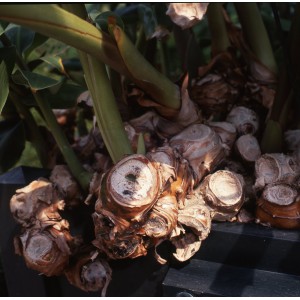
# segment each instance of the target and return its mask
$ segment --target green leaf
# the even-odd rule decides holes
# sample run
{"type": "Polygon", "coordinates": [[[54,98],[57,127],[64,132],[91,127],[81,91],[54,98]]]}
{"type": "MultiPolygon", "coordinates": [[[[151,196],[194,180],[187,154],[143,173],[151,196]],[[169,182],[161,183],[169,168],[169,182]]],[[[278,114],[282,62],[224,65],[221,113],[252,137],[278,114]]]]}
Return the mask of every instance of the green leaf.
{"type": "Polygon", "coordinates": [[[16,25],[12,25],[7,28],[5,32],[7,36],[10,40],[13,45],[15,45],[19,53],[22,53],[32,45],[34,39],[35,33],[35,32],[22,26],[16,25]]]}
{"type": "Polygon", "coordinates": [[[41,57],[40,59],[51,66],[56,69],[61,73],[67,75],[66,70],[65,72],[64,66],[62,60],[62,58],[58,56],[43,56],[45,57],[41,57]]]}
{"type": "Polygon", "coordinates": [[[112,24],[117,25],[124,30],[124,24],[120,16],[115,13],[110,11],[105,11],[107,12],[100,13],[95,19],[95,23],[104,31],[108,33],[109,32],[108,28],[108,24],[114,23],[112,24]]]}
{"type": "Polygon", "coordinates": [[[9,74],[8,76],[6,65],[4,61],[3,60],[0,64],[0,87],[1,85],[0,94],[0,115],[1,113],[3,108],[6,102],[9,92],[9,74]]]}
{"type": "Polygon", "coordinates": [[[32,43],[24,51],[24,56],[26,60],[31,53],[33,51],[40,46],[46,42],[46,41],[50,38],[46,36],[38,33],[35,33],[32,43]]]}
{"type": "Polygon", "coordinates": [[[6,172],[9,168],[13,167],[20,157],[25,146],[25,134],[24,130],[23,121],[18,120],[16,121],[9,121],[5,120],[0,122],[0,173],[6,172]]]}
{"type": "Polygon", "coordinates": [[[49,102],[52,109],[64,109],[71,108],[75,107],[77,103],[77,99],[80,94],[86,90],[82,87],[76,85],[65,83],[67,84],[63,84],[57,92],[53,94],[46,90],[41,91],[41,97],[49,102]]]}
{"type": "Polygon", "coordinates": [[[5,48],[0,48],[0,97],[0,115],[2,111],[7,99],[9,92],[9,78],[14,67],[16,58],[15,47],[3,47],[5,48]]]}
{"type": "Polygon", "coordinates": [[[45,89],[55,85],[59,84],[60,82],[51,78],[35,73],[28,71],[23,71],[17,70],[12,76],[13,81],[17,84],[23,85],[30,88],[34,91],[45,89]]]}

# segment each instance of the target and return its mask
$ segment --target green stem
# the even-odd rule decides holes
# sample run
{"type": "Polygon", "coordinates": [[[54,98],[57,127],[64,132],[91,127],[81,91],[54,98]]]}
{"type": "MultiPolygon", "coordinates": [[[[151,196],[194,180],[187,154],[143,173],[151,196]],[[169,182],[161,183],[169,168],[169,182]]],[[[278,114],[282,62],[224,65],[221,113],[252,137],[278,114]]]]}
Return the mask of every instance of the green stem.
{"type": "Polygon", "coordinates": [[[127,43],[118,45],[106,34],[98,30],[95,26],[68,12],[56,5],[43,4],[33,5],[19,5],[1,5],[0,18],[14,23],[28,27],[42,34],[54,38],[92,55],[96,57],[122,74],[127,76],[148,93],[159,103],[165,106],[176,110],[180,108],[181,102],[178,87],[167,78],[157,71],[152,65],[148,63],[124,34],[121,29],[117,29],[118,36],[122,35],[122,40],[127,43]]]}
{"type": "Polygon", "coordinates": [[[267,31],[260,13],[256,3],[234,3],[237,12],[241,23],[244,35],[252,50],[261,63],[277,75],[278,69],[273,52],[272,48],[267,31]]]}
{"type": "MultiPolygon", "coordinates": [[[[300,44],[300,5],[297,3],[296,9],[292,23],[291,29],[289,34],[287,55],[290,56],[285,58],[284,64],[280,73],[279,84],[275,97],[269,120],[268,121],[262,138],[261,147],[263,152],[281,152],[282,148],[283,132],[285,131],[289,115],[293,106],[293,102],[299,100],[299,83],[298,78],[300,62],[298,51],[300,44]]],[[[297,110],[297,103],[294,103],[296,106],[293,110],[297,110]]],[[[297,116],[297,112],[293,115],[297,116]]]]}
{"type": "Polygon", "coordinates": [[[230,46],[230,41],[228,36],[225,22],[222,10],[222,4],[220,3],[211,3],[208,5],[207,12],[207,18],[212,40],[212,55],[213,57],[219,53],[222,52],[227,51],[227,50],[230,46]]]}
{"type": "Polygon", "coordinates": [[[46,121],[48,126],[56,141],[60,150],[63,155],[66,162],[71,172],[76,179],[84,190],[88,190],[91,176],[87,171],[85,171],[74,152],[69,143],[66,137],[63,133],[53,113],[48,101],[44,101],[40,96],[38,92],[32,91],[34,97],[46,121]]]}
{"type": "MultiPolygon", "coordinates": [[[[93,100],[93,104],[98,126],[107,149],[114,163],[115,163],[121,159],[127,154],[132,154],[131,146],[128,138],[119,112],[115,100],[104,64],[98,60],[82,51],[79,51],[79,55],[84,72],[87,85],[93,100]]],[[[66,9],[82,18],[87,18],[86,12],[84,6],[80,4],[68,4],[62,6],[66,9]]]]}

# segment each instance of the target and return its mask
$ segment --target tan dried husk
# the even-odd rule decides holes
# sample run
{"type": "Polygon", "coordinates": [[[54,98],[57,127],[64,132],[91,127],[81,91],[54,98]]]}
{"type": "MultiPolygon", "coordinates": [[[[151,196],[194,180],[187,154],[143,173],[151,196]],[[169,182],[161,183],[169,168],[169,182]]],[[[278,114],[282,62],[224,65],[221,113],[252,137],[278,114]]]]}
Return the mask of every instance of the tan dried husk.
{"type": "Polygon", "coordinates": [[[90,130],[89,134],[83,137],[78,138],[75,144],[72,146],[79,157],[83,162],[89,162],[91,158],[95,152],[99,152],[102,149],[104,149],[104,143],[100,132],[98,128],[94,127],[90,130]]]}
{"type": "Polygon", "coordinates": [[[265,185],[272,183],[284,182],[285,183],[293,183],[295,179],[299,176],[300,166],[296,160],[292,157],[288,155],[281,153],[272,153],[270,154],[264,154],[256,161],[255,166],[255,175],[256,177],[255,186],[254,186],[256,190],[260,190],[264,188],[265,185]]]}
{"type": "Polygon", "coordinates": [[[256,216],[256,222],[263,225],[286,229],[296,229],[300,228],[300,198],[299,194],[295,188],[287,184],[281,183],[274,183],[266,186],[263,192],[260,197],[257,201],[256,216]]]}
{"type": "Polygon", "coordinates": [[[168,9],[165,15],[169,15],[172,21],[183,29],[186,29],[191,27],[198,23],[203,17],[206,12],[209,3],[171,3],[168,5],[168,9]]]}
{"type": "Polygon", "coordinates": [[[143,226],[146,235],[150,237],[157,238],[162,238],[167,239],[171,232],[176,227],[178,216],[178,205],[177,200],[175,196],[169,195],[166,192],[166,195],[163,195],[159,198],[154,206],[149,213],[147,220],[143,226]]]}
{"type": "Polygon", "coordinates": [[[24,227],[29,227],[33,225],[38,224],[37,226],[46,226],[61,220],[61,217],[58,211],[64,209],[64,201],[60,199],[52,184],[48,180],[43,178],[39,178],[23,188],[16,190],[16,194],[11,198],[10,203],[10,209],[16,221],[24,227]]]}
{"type": "Polygon", "coordinates": [[[58,190],[60,194],[63,198],[64,199],[67,206],[73,207],[78,205],[82,202],[83,196],[79,185],[70,172],[68,167],[65,165],[56,165],[53,169],[50,176],[50,180],[58,190]]]}
{"type": "Polygon", "coordinates": [[[106,296],[106,291],[109,284],[111,280],[112,275],[112,271],[107,261],[99,257],[98,252],[92,249],[86,250],[81,253],[77,254],[73,259],[72,264],[66,269],[64,273],[70,283],[80,289],[86,292],[100,292],[102,297],[106,296]]]}
{"type": "Polygon", "coordinates": [[[244,191],[244,181],[242,176],[233,172],[225,170],[220,170],[216,172],[205,177],[205,178],[195,192],[200,193],[207,205],[211,207],[212,211],[211,213],[213,220],[222,221],[231,221],[235,217],[242,206],[244,202],[245,198],[244,191]]]}
{"type": "Polygon", "coordinates": [[[124,125],[125,129],[133,151],[133,154],[137,152],[138,145],[138,141],[140,134],[142,134],[146,150],[146,152],[150,151],[153,148],[157,146],[157,139],[154,139],[153,132],[146,130],[145,129],[140,131],[135,128],[129,123],[125,122],[124,125]]]}
{"type": "Polygon", "coordinates": [[[183,262],[189,260],[200,248],[202,242],[198,236],[192,232],[188,232],[183,235],[174,237],[171,240],[172,244],[176,247],[175,253],[173,253],[173,255],[178,261],[183,262]]]}
{"type": "Polygon", "coordinates": [[[193,79],[190,92],[191,99],[197,103],[205,116],[209,117],[212,115],[226,114],[239,99],[242,93],[246,79],[244,77],[238,63],[230,52],[222,52],[212,58],[208,65],[199,68],[197,78],[193,79]]]}
{"type": "Polygon", "coordinates": [[[65,221],[64,223],[57,223],[55,227],[48,227],[43,229],[37,228],[26,229],[20,236],[16,236],[14,240],[15,252],[23,257],[28,268],[35,270],[47,276],[61,275],[68,264],[71,252],[69,244],[72,243],[72,238],[68,229],[68,225],[65,221]]]}
{"type": "Polygon", "coordinates": [[[248,74],[245,75],[247,81],[244,86],[245,88],[245,93],[242,97],[247,101],[256,101],[264,106],[265,108],[270,109],[273,105],[275,94],[275,89],[277,82],[277,78],[276,74],[260,63],[245,41],[243,35],[241,28],[239,28],[232,23],[228,15],[224,9],[223,13],[225,18],[228,35],[231,43],[237,50],[241,51],[244,60],[247,64],[248,74]]]}
{"type": "Polygon", "coordinates": [[[156,113],[147,115],[150,119],[147,123],[153,124],[154,130],[161,138],[169,138],[174,135],[182,131],[183,129],[191,124],[201,122],[202,118],[201,113],[195,103],[190,99],[189,94],[187,89],[188,85],[188,76],[186,76],[183,81],[181,89],[181,106],[179,110],[170,109],[159,104],[151,100],[147,99],[141,97],[138,101],[141,106],[148,107],[153,107],[157,111],[159,115],[155,114],[156,113]]]}
{"type": "Polygon", "coordinates": [[[207,205],[201,195],[194,193],[195,194],[188,195],[186,199],[184,208],[180,209],[178,212],[178,221],[182,226],[190,229],[194,234],[198,236],[200,240],[205,240],[210,232],[211,226],[211,209],[207,205]]]}
{"type": "Polygon", "coordinates": [[[233,124],[236,128],[238,134],[241,135],[250,134],[254,134],[258,131],[259,127],[259,119],[257,114],[253,110],[243,106],[235,106],[229,113],[226,118],[226,121],[233,124]]]}
{"type": "Polygon", "coordinates": [[[98,248],[101,252],[105,253],[109,258],[114,259],[135,258],[139,256],[143,256],[147,254],[147,243],[143,242],[142,235],[138,235],[138,233],[141,225],[137,222],[130,223],[123,220],[117,223],[118,222],[113,223],[110,217],[95,213],[94,212],[93,216],[95,227],[95,240],[93,241],[93,245],[98,248]]]}
{"type": "Polygon", "coordinates": [[[164,146],[154,149],[146,154],[146,155],[150,160],[154,162],[159,171],[160,175],[161,173],[162,182],[161,186],[165,188],[166,184],[176,181],[177,173],[178,168],[181,160],[179,153],[166,144],[164,146]]]}
{"type": "Polygon", "coordinates": [[[170,146],[176,149],[189,163],[194,172],[195,186],[199,183],[203,177],[213,170],[226,156],[225,149],[218,134],[213,130],[209,127],[203,124],[195,124],[188,127],[182,131],[177,135],[172,137],[169,142],[170,146]]]}

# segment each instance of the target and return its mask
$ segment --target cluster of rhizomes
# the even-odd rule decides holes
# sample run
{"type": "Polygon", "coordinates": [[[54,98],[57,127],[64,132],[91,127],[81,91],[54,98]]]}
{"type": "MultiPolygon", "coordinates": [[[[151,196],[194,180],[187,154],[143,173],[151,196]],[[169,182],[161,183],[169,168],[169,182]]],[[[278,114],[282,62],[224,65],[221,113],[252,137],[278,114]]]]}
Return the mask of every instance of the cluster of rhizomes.
{"type": "Polygon", "coordinates": [[[300,186],[299,169],[299,141],[294,136],[299,137],[299,131],[287,131],[286,136],[290,155],[280,154],[262,154],[256,137],[259,126],[259,117],[253,110],[244,106],[234,106],[223,121],[217,122],[201,119],[195,105],[186,94],[182,98],[189,110],[194,112],[187,126],[180,125],[189,119],[183,107],[173,122],[153,112],[149,112],[124,124],[133,148],[136,149],[138,136],[143,132],[147,154],[128,155],[114,165],[107,156],[96,151],[98,145],[102,145],[101,138],[95,129],[74,147],[83,161],[90,160],[87,169],[95,172],[90,187],[90,193],[84,203],[93,207],[94,237],[87,245],[82,238],[71,236],[68,221],[62,218],[60,211],[66,207],[73,207],[83,202],[82,192],[66,167],[59,165],[54,168],[48,180],[42,178],[17,191],[11,200],[11,210],[15,218],[22,226],[22,233],[14,239],[16,252],[24,257],[27,266],[47,276],[65,274],[70,282],[85,291],[101,291],[103,296],[111,279],[111,270],[107,261],[145,256],[150,248],[154,248],[155,256],[160,263],[166,263],[165,259],[158,254],[157,247],[166,240],[172,243],[174,251],[173,256],[179,261],[187,261],[199,250],[202,242],[210,233],[212,221],[238,221],[243,222],[256,221],[266,225],[284,228],[300,228],[299,213],[299,190],[300,186]],[[256,180],[251,175],[255,172],[256,180]]]}
{"type": "Polygon", "coordinates": [[[299,174],[300,158],[300,130],[288,131],[285,136],[290,154],[261,154],[258,140],[260,123],[266,118],[259,117],[262,110],[265,114],[271,106],[274,96],[274,76],[254,60],[251,75],[247,77],[229,52],[224,52],[214,57],[209,65],[199,69],[199,78],[193,80],[188,92],[186,77],[181,88],[181,106],[178,111],[167,108],[151,100],[141,91],[135,88],[126,97],[130,100],[135,99],[142,106],[156,108],[123,123],[134,151],[138,149],[138,139],[142,133],[147,153],[128,155],[113,165],[103,150],[105,148],[99,132],[95,127],[89,135],[81,139],[73,147],[86,168],[94,174],[85,203],[93,208],[94,236],[87,246],[81,239],[70,234],[69,223],[61,217],[60,211],[66,206],[76,206],[83,199],[76,183],[65,166],[56,166],[49,179],[40,179],[17,191],[11,200],[11,210],[15,218],[22,226],[22,232],[15,240],[16,252],[23,256],[28,267],[48,276],[65,274],[71,283],[85,291],[100,291],[104,296],[111,277],[111,270],[107,261],[145,256],[152,247],[158,261],[163,264],[167,261],[158,254],[158,246],[168,240],[173,246],[175,258],[180,261],[188,261],[199,249],[202,242],[210,233],[212,221],[225,221],[256,222],[282,228],[300,228],[300,178],[299,174]]]}

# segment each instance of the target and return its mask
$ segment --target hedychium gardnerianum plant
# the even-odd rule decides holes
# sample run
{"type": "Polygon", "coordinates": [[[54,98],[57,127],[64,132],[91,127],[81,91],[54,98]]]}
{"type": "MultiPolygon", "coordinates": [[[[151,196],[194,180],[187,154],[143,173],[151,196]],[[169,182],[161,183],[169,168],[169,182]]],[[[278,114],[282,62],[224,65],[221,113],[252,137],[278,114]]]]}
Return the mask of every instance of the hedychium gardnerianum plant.
{"type": "MultiPolygon", "coordinates": [[[[15,218],[22,226],[22,233],[16,240],[17,250],[24,258],[28,266],[48,276],[65,274],[71,283],[85,291],[100,291],[103,296],[111,278],[111,271],[106,261],[145,256],[153,246],[157,260],[162,263],[167,262],[159,255],[159,244],[169,240],[175,248],[173,255],[178,261],[186,261],[194,255],[210,232],[212,221],[235,221],[244,202],[255,199],[250,176],[260,152],[254,152],[258,144],[255,138],[259,125],[256,113],[247,107],[232,107],[233,102],[239,104],[237,94],[242,95],[243,86],[248,80],[248,69],[236,61],[229,48],[234,45],[229,34],[218,41],[218,35],[224,34],[227,23],[223,5],[217,4],[208,7],[208,21],[213,39],[212,63],[201,68],[204,83],[208,81],[221,90],[225,87],[225,101],[219,93],[206,93],[221,101],[228,113],[220,120],[211,118],[201,119],[196,104],[190,100],[187,86],[188,78],[184,78],[181,90],[153,67],[139,54],[114,17],[105,17],[107,29],[100,30],[89,21],[83,4],[66,4],[61,7],[54,5],[43,5],[43,12],[48,8],[57,18],[35,16],[24,9],[16,13],[8,6],[4,6],[4,19],[18,22],[42,33],[57,38],[78,49],[85,80],[91,96],[98,126],[107,149],[113,161],[113,165],[100,166],[103,156],[99,153],[99,169],[94,168],[87,202],[93,210],[94,236],[84,243],[71,235],[68,222],[61,217],[60,210],[65,206],[71,206],[68,198],[74,198],[78,191],[72,189],[73,183],[66,166],[55,166],[48,180],[40,179],[17,191],[11,200],[11,210],[15,218]],[[136,84],[135,93],[146,95],[139,98],[142,105],[157,109],[128,121],[128,129],[147,128],[156,132],[157,144],[148,142],[149,147],[139,147],[138,153],[132,155],[132,143],[128,142],[115,103],[113,94],[104,64],[136,84]],[[116,113],[121,143],[120,149],[115,150],[117,135],[108,134],[114,124],[104,114],[109,108],[116,113]],[[53,267],[46,268],[48,256],[53,267]],[[36,243],[42,251],[34,251],[36,243]],[[246,140],[251,147],[242,147],[246,140]],[[217,68],[209,73],[212,66],[217,68]]],[[[294,169],[297,174],[297,168],[291,165],[282,171],[282,175],[294,169]]],[[[248,63],[247,54],[241,50],[241,54],[248,63]]],[[[264,194],[270,194],[277,189],[272,188],[264,194]]],[[[42,11],[39,7],[35,12],[42,11]]],[[[135,44],[140,45],[141,39],[135,44]]]]}
{"type": "MultiPolygon", "coordinates": [[[[194,183],[194,173],[199,172],[195,165],[195,172],[180,152],[171,148],[167,145],[145,156],[141,154],[132,155],[122,158],[126,154],[131,154],[130,143],[119,138],[120,148],[116,150],[112,147],[118,147],[115,136],[108,133],[110,129],[104,126],[114,126],[119,119],[113,122],[105,118],[109,108],[116,112],[116,108],[103,62],[108,64],[127,76],[141,88],[148,92],[159,105],[158,112],[167,119],[160,121],[162,130],[168,122],[167,118],[174,120],[178,111],[184,111],[182,118],[185,124],[179,124],[178,129],[171,131],[173,135],[191,122],[198,120],[198,112],[188,97],[186,82],[181,95],[177,86],[159,73],[139,55],[122,30],[113,23],[109,23],[109,31],[113,38],[97,29],[89,23],[68,13],[57,6],[50,6],[49,9],[65,16],[69,21],[73,19],[74,24],[54,26],[54,33],[48,27],[53,25],[52,20],[59,20],[56,14],[43,25],[34,22],[32,29],[47,28],[40,33],[62,38],[65,42],[73,41],[71,37],[66,38],[58,29],[65,30],[65,34],[69,34],[69,29],[76,24],[83,24],[70,32],[81,37],[82,31],[85,25],[94,37],[104,36],[112,50],[109,54],[116,53],[115,59],[122,58],[118,63],[109,63],[110,56],[102,49],[101,60],[97,51],[86,54],[82,46],[78,47],[87,85],[92,97],[99,128],[103,136],[104,141],[115,165],[107,171],[96,188],[99,192],[93,216],[95,227],[95,239],[93,243],[99,250],[87,255],[78,255],[79,261],[75,264],[82,266],[82,260],[85,267],[78,267],[80,274],[76,277],[67,275],[71,282],[85,290],[104,290],[110,278],[110,271],[103,262],[94,260],[99,251],[111,259],[132,258],[146,254],[150,247],[157,246],[166,239],[170,239],[177,249],[175,257],[182,261],[188,259],[198,250],[202,240],[206,238],[210,230],[210,210],[205,207],[204,201],[195,197],[192,205],[185,209],[188,194],[192,192],[194,183]],[[102,270],[105,283],[100,282],[94,287],[88,280],[94,281],[81,271],[88,268],[102,270]],[[197,118],[192,118],[183,110],[189,107],[197,118]],[[186,105],[181,105],[180,95],[184,99],[186,105]],[[86,264],[95,262],[94,268],[86,264]],[[101,86],[97,84],[97,80],[101,81],[101,86]],[[193,221],[189,221],[190,216],[193,221]]],[[[50,181],[41,179],[18,191],[11,200],[11,209],[16,219],[23,227],[21,235],[16,240],[18,253],[23,255],[28,266],[48,276],[64,273],[70,274],[69,261],[71,255],[74,260],[78,253],[85,250],[81,246],[76,248],[76,240],[70,235],[68,222],[60,217],[59,211],[64,207],[64,201],[59,201],[61,195],[65,197],[72,192],[65,190],[57,176],[52,172],[50,181]],[[46,257],[50,257],[53,267],[48,269],[46,257]],[[38,244],[40,251],[35,250],[33,244],[38,244]],[[56,242],[59,235],[61,240],[59,244],[56,242]],[[40,199],[40,192],[46,196],[40,199]],[[35,198],[34,207],[30,204],[35,198]]],[[[30,82],[28,82],[51,130],[58,130],[50,106],[42,102],[42,98],[36,92],[30,82]]],[[[219,159],[217,154],[210,157],[202,156],[197,159],[203,161],[204,166],[196,181],[214,164],[215,155],[219,159]]],[[[81,5],[64,6],[85,20],[86,14],[81,5]]],[[[215,152],[222,153],[222,147],[218,139],[212,142],[221,147],[215,152]]],[[[204,131],[203,138],[209,139],[204,131]]],[[[96,48],[101,48],[100,41],[96,48]]],[[[175,144],[180,148],[180,141],[175,144]]],[[[24,12],[20,20],[24,20],[24,12]]],[[[191,132],[191,140],[195,138],[191,132]]],[[[66,171],[60,169],[61,174],[66,171]]],[[[121,135],[126,133],[120,130],[121,135]]],[[[20,72],[26,72],[21,68],[20,72]]],[[[192,157],[196,164],[196,158],[192,157]]],[[[76,43],[70,44],[80,46],[76,43]]]]}

